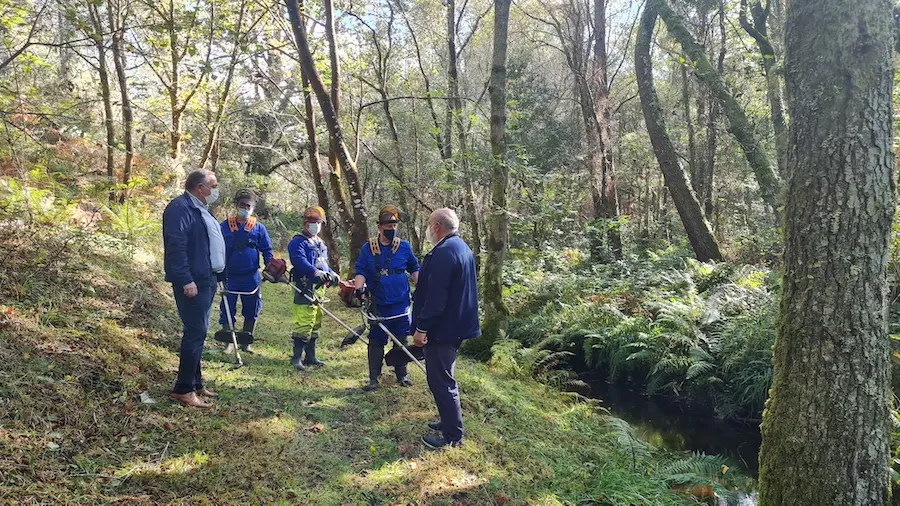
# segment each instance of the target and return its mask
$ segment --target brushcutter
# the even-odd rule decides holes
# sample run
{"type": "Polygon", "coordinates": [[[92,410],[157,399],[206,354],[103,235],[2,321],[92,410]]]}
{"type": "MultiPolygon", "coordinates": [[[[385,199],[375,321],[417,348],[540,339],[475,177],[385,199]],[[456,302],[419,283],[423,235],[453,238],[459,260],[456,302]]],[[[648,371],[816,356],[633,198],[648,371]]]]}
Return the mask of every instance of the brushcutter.
{"type": "MultiPolygon", "coordinates": [[[[395,349],[399,348],[403,353],[425,373],[426,371],[425,367],[401,341],[385,326],[383,322],[401,318],[408,318],[410,311],[401,314],[388,317],[380,317],[372,313],[371,308],[364,305],[360,310],[366,320],[377,324],[382,331],[392,340],[396,347],[395,349]]],[[[388,353],[390,355],[394,350],[388,353]]]]}
{"type": "MultiPolygon", "coordinates": [[[[384,357],[388,366],[394,366],[404,359],[395,352],[399,349],[414,362],[425,373],[425,369],[419,360],[424,358],[421,354],[423,348],[413,347],[420,356],[416,356],[394,335],[387,329],[383,322],[401,318],[409,318],[409,311],[388,317],[383,317],[375,315],[371,308],[372,302],[370,298],[361,296],[352,283],[342,281],[339,292],[339,297],[346,307],[359,308],[365,321],[377,324],[394,343],[395,347],[384,357]]],[[[354,343],[353,335],[360,335],[365,328],[365,324],[359,328],[359,332],[347,336],[342,343],[342,347],[354,343]]]]}
{"type": "Polygon", "coordinates": [[[221,299],[225,308],[228,325],[228,329],[218,331],[213,335],[216,341],[233,344],[234,348],[236,360],[234,364],[234,369],[240,368],[244,365],[240,355],[239,345],[248,345],[253,343],[253,334],[249,332],[236,331],[234,327],[234,321],[232,318],[230,306],[227,300],[227,295],[255,295],[260,289],[261,283],[253,290],[249,292],[245,292],[231,291],[227,290],[225,282],[220,282],[220,289],[221,299]]]}
{"type": "Polygon", "coordinates": [[[357,339],[361,339],[364,343],[368,344],[368,342],[362,335],[362,331],[352,328],[325,307],[323,306],[325,301],[314,295],[312,297],[308,294],[286,279],[285,278],[282,282],[286,283],[295,291],[307,299],[314,305],[318,306],[323,312],[344,328],[357,339]]]}

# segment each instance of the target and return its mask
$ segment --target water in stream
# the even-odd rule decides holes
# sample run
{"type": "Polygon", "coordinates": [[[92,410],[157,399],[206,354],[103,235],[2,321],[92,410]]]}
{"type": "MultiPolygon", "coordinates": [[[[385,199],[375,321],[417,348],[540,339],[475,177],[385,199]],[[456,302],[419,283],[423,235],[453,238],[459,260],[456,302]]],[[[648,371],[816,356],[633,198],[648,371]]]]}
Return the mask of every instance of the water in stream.
{"type": "MultiPolygon", "coordinates": [[[[655,446],[677,451],[699,452],[724,456],[730,461],[728,465],[754,478],[758,478],[758,453],[762,442],[758,424],[744,425],[719,420],[707,413],[696,413],[660,398],[650,397],[612,385],[600,380],[590,382],[593,395],[603,400],[602,404],[615,416],[628,422],[640,438],[655,446]]],[[[755,493],[740,495],[738,506],[753,506],[758,502],[755,493]]],[[[726,506],[728,502],[720,502],[720,506],[726,506]]]]}

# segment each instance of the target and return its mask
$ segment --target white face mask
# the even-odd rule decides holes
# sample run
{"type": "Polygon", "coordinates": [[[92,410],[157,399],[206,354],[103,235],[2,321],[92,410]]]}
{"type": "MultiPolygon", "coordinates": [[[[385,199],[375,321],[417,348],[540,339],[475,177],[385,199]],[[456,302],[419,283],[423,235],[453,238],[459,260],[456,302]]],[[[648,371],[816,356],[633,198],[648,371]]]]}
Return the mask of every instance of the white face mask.
{"type": "Polygon", "coordinates": [[[317,235],[321,230],[321,224],[319,223],[310,223],[308,226],[308,230],[311,235],[317,235]]]}
{"type": "Polygon", "coordinates": [[[209,205],[215,202],[219,197],[219,189],[217,188],[211,188],[211,194],[205,197],[205,202],[208,206],[209,205]]]}
{"type": "Polygon", "coordinates": [[[431,227],[429,226],[426,230],[426,239],[428,242],[433,244],[435,242],[431,227]]]}

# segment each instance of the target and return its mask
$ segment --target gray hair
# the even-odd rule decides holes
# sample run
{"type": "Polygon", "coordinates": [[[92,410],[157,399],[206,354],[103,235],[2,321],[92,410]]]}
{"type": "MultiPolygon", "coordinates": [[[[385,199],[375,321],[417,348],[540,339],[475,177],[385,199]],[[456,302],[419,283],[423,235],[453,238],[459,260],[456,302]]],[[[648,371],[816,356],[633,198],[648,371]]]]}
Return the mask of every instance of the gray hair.
{"type": "Polygon", "coordinates": [[[450,233],[457,232],[459,228],[459,219],[455,211],[449,208],[442,208],[434,211],[432,214],[433,221],[439,225],[443,231],[450,233]]]}
{"type": "Polygon", "coordinates": [[[213,172],[205,169],[200,169],[192,172],[188,175],[185,184],[185,190],[189,191],[193,191],[198,185],[204,184],[208,181],[208,177],[215,174],[213,172]]]}

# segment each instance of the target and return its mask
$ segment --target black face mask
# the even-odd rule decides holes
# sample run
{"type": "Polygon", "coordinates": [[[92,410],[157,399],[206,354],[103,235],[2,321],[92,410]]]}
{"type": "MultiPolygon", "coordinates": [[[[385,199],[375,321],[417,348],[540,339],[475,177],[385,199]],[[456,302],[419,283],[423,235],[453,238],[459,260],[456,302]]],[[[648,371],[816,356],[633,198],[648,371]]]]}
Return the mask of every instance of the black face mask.
{"type": "Polygon", "coordinates": [[[396,235],[396,230],[392,229],[384,229],[383,233],[388,242],[392,242],[394,239],[396,235]]]}

